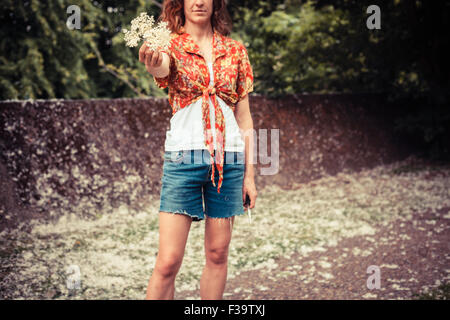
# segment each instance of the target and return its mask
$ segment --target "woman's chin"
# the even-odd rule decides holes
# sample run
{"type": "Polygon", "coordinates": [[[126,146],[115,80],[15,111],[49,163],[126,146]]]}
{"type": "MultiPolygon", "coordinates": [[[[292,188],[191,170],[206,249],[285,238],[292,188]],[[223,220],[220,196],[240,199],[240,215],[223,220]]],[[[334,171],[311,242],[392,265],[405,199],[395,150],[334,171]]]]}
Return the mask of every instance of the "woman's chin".
{"type": "Polygon", "coordinates": [[[201,16],[202,15],[198,15],[192,18],[192,22],[196,24],[202,24],[209,23],[210,21],[210,17],[206,16],[207,15],[201,16]]]}

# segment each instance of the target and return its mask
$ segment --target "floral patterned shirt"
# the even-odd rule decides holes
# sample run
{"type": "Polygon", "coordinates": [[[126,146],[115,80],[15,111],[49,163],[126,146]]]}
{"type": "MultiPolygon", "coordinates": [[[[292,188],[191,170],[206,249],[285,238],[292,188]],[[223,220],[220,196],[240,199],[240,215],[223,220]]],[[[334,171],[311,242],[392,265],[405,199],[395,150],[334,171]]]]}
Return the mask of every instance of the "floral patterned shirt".
{"type": "Polygon", "coordinates": [[[216,95],[223,99],[230,108],[234,111],[237,103],[245,97],[248,93],[253,91],[253,73],[246,49],[242,43],[225,36],[214,30],[213,35],[213,44],[212,61],[215,78],[215,83],[210,86],[210,74],[207,64],[200,49],[191,36],[182,28],[182,34],[172,33],[168,51],[161,50],[170,56],[170,74],[163,78],[153,77],[159,88],[169,88],[168,97],[172,110],[172,114],[202,98],[202,118],[204,138],[205,143],[211,155],[212,171],[211,179],[214,186],[216,186],[214,178],[214,162],[219,172],[219,178],[217,190],[219,194],[223,179],[223,172],[225,137],[225,123],[223,114],[217,100],[216,95]],[[215,124],[217,145],[216,160],[213,159],[214,147],[210,120],[209,101],[210,95],[215,111],[215,124]]]}

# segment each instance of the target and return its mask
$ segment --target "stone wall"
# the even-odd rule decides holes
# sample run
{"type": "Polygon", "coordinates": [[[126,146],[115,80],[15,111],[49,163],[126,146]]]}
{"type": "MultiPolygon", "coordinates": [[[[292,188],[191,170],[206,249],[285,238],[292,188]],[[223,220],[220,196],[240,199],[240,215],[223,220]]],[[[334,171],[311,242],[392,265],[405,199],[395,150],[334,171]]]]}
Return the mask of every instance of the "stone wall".
{"type": "MultiPolygon", "coordinates": [[[[163,161],[164,143],[171,115],[171,109],[166,99],[153,98],[149,99],[119,99],[7,101],[0,102],[0,225],[10,224],[21,216],[42,216],[50,218],[71,210],[88,217],[113,209],[123,203],[138,209],[150,194],[159,195],[163,161]]],[[[276,174],[264,175],[261,170],[271,164],[264,164],[265,158],[258,158],[255,165],[257,190],[269,184],[276,184],[284,188],[296,187],[303,182],[329,174],[333,175],[344,170],[355,170],[393,161],[402,158],[412,151],[407,140],[394,132],[394,120],[404,107],[389,104],[382,95],[350,95],[296,95],[278,99],[271,99],[257,95],[250,96],[250,104],[256,136],[262,139],[258,129],[267,129],[268,156],[278,143],[270,144],[272,129],[279,129],[279,169],[276,174]]]]}

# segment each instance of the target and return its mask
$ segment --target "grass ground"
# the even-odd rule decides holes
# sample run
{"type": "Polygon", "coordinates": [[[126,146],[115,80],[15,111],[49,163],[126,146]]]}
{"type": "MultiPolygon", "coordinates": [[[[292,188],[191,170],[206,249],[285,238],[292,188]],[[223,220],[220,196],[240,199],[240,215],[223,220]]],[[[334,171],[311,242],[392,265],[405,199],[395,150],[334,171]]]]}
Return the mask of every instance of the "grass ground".
{"type": "MultiPolygon", "coordinates": [[[[450,207],[450,167],[413,166],[410,158],[400,162],[376,167],[358,172],[344,172],[300,185],[288,191],[273,186],[259,190],[257,204],[252,213],[253,220],[251,225],[245,215],[236,218],[229,255],[228,280],[233,279],[246,272],[258,272],[268,279],[297,279],[301,282],[309,279],[300,279],[301,270],[294,266],[280,271],[278,260],[290,259],[293,253],[300,257],[337,245],[346,239],[369,238],[382,228],[398,220],[415,222],[418,213],[426,211],[432,214],[427,218],[430,224],[435,224],[433,213],[450,207]]],[[[31,231],[4,230],[0,235],[0,298],[5,299],[143,299],[156,257],[158,246],[158,220],[159,196],[149,197],[146,211],[132,212],[125,207],[118,208],[113,214],[98,213],[96,219],[84,220],[73,214],[67,214],[54,224],[33,220],[31,231]],[[71,270],[79,270],[80,288],[69,291],[67,281],[71,270]]],[[[203,238],[204,222],[193,222],[191,228],[183,262],[176,279],[176,292],[193,292],[197,290],[204,263],[203,238]]],[[[253,282],[244,286],[234,285],[233,292],[242,292],[242,299],[249,297],[253,291],[271,292],[265,284],[253,282]]],[[[448,235],[450,216],[448,212],[437,227],[448,235]]],[[[449,280],[450,268],[449,263],[442,271],[445,275],[442,281],[449,280]]],[[[326,269],[331,261],[321,258],[317,263],[326,269]]],[[[324,279],[335,277],[331,272],[323,271],[324,279]]],[[[183,295],[180,299],[198,299],[198,296],[183,295]]],[[[448,249],[442,259],[448,262],[448,249]]]]}

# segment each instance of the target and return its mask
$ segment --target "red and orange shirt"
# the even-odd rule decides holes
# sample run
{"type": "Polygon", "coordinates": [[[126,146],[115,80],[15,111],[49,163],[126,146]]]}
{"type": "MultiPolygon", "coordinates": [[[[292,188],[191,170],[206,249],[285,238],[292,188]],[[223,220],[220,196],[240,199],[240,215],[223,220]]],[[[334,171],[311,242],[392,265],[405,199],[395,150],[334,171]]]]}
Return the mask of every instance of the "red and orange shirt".
{"type": "Polygon", "coordinates": [[[211,180],[215,187],[214,172],[214,163],[219,173],[218,194],[223,180],[223,172],[225,137],[225,123],[223,114],[216,98],[218,96],[234,111],[237,103],[243,99],[249,93],[253,91],[253,72],[245,46],[240,42],[225,36],[214,30],[213,37],[212,67],[215,77],[213,85],[210,85],[210,73],[208,69],[207,62],[204,58],[199,47],[194,41],[190,34],[185,32],[183,27],[181,34],[172,33],[169,50],[161,50],[170,56],[170,74],[163,78],[153,77],[159,88],[168,88],[168,97],[172,110],[172,115],[181,109],[190,105],[202,97],[202,120],[205,145],[211,154],[212,171],[211,180]],[[212,156],[214,152],[213,136],[211,126],[209,106],[210,95],[213,103],[215,115],[215,128],[217,144],[216,157],[215,162],[212,156]]]}

